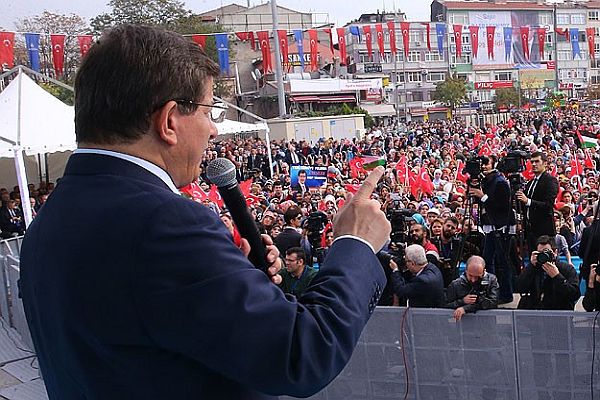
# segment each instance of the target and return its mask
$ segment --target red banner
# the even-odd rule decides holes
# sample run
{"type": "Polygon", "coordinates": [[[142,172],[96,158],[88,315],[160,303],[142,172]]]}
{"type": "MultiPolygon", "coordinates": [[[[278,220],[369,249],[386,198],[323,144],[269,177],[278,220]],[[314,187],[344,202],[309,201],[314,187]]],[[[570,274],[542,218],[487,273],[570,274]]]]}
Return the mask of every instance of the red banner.
{"type": "Polygon", "coordinates": [[[211,186],[210,190],[208,194],[208,198],[214,203],[218,205],[219,208],[223,208],[224,202],[218,190],[216,185],[211,185],[211,186]]]}
{"type": "Polygon", "coordinates": [[[453,32],[455,40],[456,49],[456,53],[457,57],[461,57],[462,55],[462,25],[458,24],[454,24],[453,27],[453,32]]]}
{"type": "Polygon", "coordinates": [[[398,182],[404,185],[408,184],[408,162],[407,157],[404,155],[400,157],[400,158],[396,164],[395,168],[397,172],[397,178],[398,182]]]}
{"type": "Polygon", "coordinates": [[[280,52],[282,59],[282,64],[285,66],[289,64],[288,55],[288,45],[287,30],[278,30],[277,33],[278,38],[279,42],[280,52]]]}
{"type": "Polygon", "coordinates": [[[266,73],[272,72],[271,60],[271,56],[269,36],[269,31],[256,31],[262,55],[264,71],[266,73]]]}
{"type": "Polygon", "coordinates": [[[361,173],[366,175],[366,170],[364,169],[363,162],[364,162],[363,158],[359,157],[356,157],[351,160],[350,160],[349,164],[351,171],[351,176],[353,179],[357,179],[361,173]]]}
{"type": "Polygon", "coordinates": [[[201,189],[199,185],[198,180],[197,180],[178,190],[183,193],[187,194],[195,201],[202,203],[204,200],[209,199],[208,194],[201,189]]]}
{"type": "Polygon", "coordinates": [[[318,41],[317,30],[313,29],[309,29],[308,32],[309,36],[310,50],[311,71],[316,71],[318,68],[318,41]]]}
{"type": "Polygon", "coordinates": [[[340,55],[340,64],[343,65],[347,65],[347,53],[346,49],[345,32],[345,28],[336,28],[336,30],[338,37],[338,43],[340,55]]]}
{"type": "Polygon", "coordinates": [[[405,57],[408,57],[409,47],[409,37],[410,23],[408,22],[402,22],[400,23],[403,42],[403,46],[405,57]]]}
{"type": "Polygon", "coordinates": [[[93,38],[92,35],[79,35],[78,37],[78,41],[80,49],[81,57],[84,57],[87,53],[91,47],[93,38]]]}
{"type": "Polygon", "coordinates": [[[420,24],[426,27],[426,41],[427,47],[429,52],[431,52],[431,45],[430,34],[431,28],[429,23],[422,23],[420,24]]]}
{"type": "Polygon", "coordinates": [[[495,30],[495,26],[487,26],[486,29],[487,46],[488,54],[488,59],[492,60],[493,58],[494,60],[494,46],[495,30]]]}
{"type": "Polygon", "coordinates": [[[372,36],[371,27],[370,25],[367,25],[363,26],[363,33],[365,34],[365,38],[367,50],[368,51],[369,59],[371,60],[373,59],[372,54],[372,36]]]}
{"type": "Polygon", "coordinates": [[[556,68],[556,62],[554,61],[548,61],[546,65],[546,68],[549,70],[555,70],[556,68]]]}
{"type": "Polygon", "coordinates": [[[418,185],[421,189],[422,193],[433,194],[434,190],[435,189],[428,172],[427,168],[423,167],[421,167],[421,168],[418,179],[418,185]]]}
{"type": "Polygon", "coordinates": [[[255,43],[254,32],[250,31],[251,32],[235,32],[235,34],[238,38],[239,40],[244,41],[250,41],[250,45],[252,50],[256,50],[255,43]]]}
{"type": "Polygon", "coordinates": [[[537,36],[538,40],[539,50],[540,59],[544,59],[545,36],[546,38],[546,28],[542,27],[538,27],[537,30],[537,36]]]}
{"type": "Polygon", "coordinates": [[[207,48],[206,47],[206,43],[207,35],[198,34],[194,34],[193,36],[192,34],[192,39],[197,45],[203,49],[207,48]]]}
{"type": "Polygon", "coordinates": [[[526,60],[529,60],[530,56],[529,51],[529,27],[527,26],[524,26],[520,27],[520,32],[521,42],[523,50],[523,55],[526,60]]]}
{"type": "Polygon", "coordinates": [[[51,37],[52,52],[53,58],[53,63],[55,71],[57,76],[62,76],[64,72],[64,47],[65,35],[59,34],[52,34],[51,37]]]}
{"type": "Polygon", "coordinates": [[[479,30],[479,26],[469,26],[470,37],[472,46],[472,53],[474,58],[478,58],[478,46],[479,30]]]}
{"type": "Polygon", "coordinates": [[[474,86],[476,90],[487,90],[505,88],[510,88],[514,87],[514,85],[512,81],[496,81],[492,82],[475,82],[474,86]]]}
{"type": "Polygon", "coordinates": [[[384,40],[383,29],[382,24],[376,24],[375,27],[379,52],[381,56],[381,59],[383,59],[385,51],[384,46],[384,40]]]}
{"type": "Polygon", "coordinates": [[[4,63],[11,69],[14,65],[14,42],[15,32],[0,32],[0,68],[4,63]]]}
{"type": "Polygon", "coordinates": [[[328,32],[329,37],[330,49],[332,57],[332,61],[335,54],[334,55],[334,50],[332,36],[332,30],[329,28],[325,28],[323,29],[327,34],[328,32]]]}
{"type": "Polygon", "coordinates": [[[387,25],[390,41],[390,47],[392,55],[396,56],[397,50],[395,34],[395,25],[394,21],[389,21],[388,20],[387,25]]]}
{"type": "Polygon", "coordinates": [[[588,27],[590,28],[586,28],[586,36],[588,44],[588,48],[590,56],[590,59],[595,59],[595,32],[593,27],[588,27]]]}

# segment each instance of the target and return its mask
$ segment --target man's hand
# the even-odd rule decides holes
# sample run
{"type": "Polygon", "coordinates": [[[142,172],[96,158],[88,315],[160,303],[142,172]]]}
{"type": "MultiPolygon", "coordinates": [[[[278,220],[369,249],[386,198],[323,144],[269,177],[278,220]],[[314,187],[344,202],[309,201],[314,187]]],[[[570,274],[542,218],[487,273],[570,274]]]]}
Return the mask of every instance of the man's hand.
{"type": "Polygon", "coordinates": [[[463,307],[460,307],[455,310],[453,315],[456,321],[460,321],[463,315],[465,315],[466,312],[463,307]]]}
{"type": "Polygon", "coordinates": [[[559,271],[555,264],[553,263],[547,262],[542,265],[543,270],[545,271],[550,278],[553,278],[559,275],[559,271]]]}
{"type": "Polygon", "coordinates": [[[463,298],[463,302],[468,305],[473,304],[477,301],[477,295],[469,294],[471,295],[467,295],[463,298]]]}
{"type": "MultiPolygon", "coordinates": [[[[271,280],[274,284],[279,285],[282,281],[282,277],[278,273],[281,269],[283,265],[281,258],[279,256],[279,251],[273,242],[270,236],[262,233],[261,237],[265,248],[266,259],[268,267],[267,273],[271,280]]],[[[246,239],[242,238],[241,240],[240,249],[245,256],[247,257],[250,251],[250,245],[246,239]]]]}
{"type": "Polygon", "coordinates": [[[477,197],[478,198],[482,198],[484,195],[483,191],[480,189],[471,187],[470,189],[469,187],[469,194],[477,197]]]}
{"type": "Polygon", "coordinates": [[[522,190],[519,190],[516,194],[518,200],[525,204],[527,203],[529,199],[526,196],[522,190]]]}
{"type": "Polygon", "coordinates": [[[349,192],[345,203],[334,219],[333,223],[334,237],[349,235],[355,236],[365,240],[371,244],[377,253],[389,238],[391,230],[391,226],[385,215],[381,210],[381,205],[378,200],[371,199],[371,195],[376,187],[377,183],[384,173],[384,168],[380,166],[372,171],[354,196],[349,192]]]}

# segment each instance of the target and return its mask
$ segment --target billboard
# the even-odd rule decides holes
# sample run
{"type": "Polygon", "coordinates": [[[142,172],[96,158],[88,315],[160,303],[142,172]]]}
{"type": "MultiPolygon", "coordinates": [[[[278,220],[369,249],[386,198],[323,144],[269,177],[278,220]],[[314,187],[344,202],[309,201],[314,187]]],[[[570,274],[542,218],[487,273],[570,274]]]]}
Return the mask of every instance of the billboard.
{"type": "Polygon", "coordinates": [[[473,69],[489,69],[494,68],[498,69],[507,68],[512,68],[513,64],[512,52],[507,57],[505,50],[503,28],[512,26],[511,15],[511,11],[469,11],[469,18],[470,25],[479,26],[478,45],[478,57],[472,60],[473,69]],[[496,26],[493,41],[494,52],[493,60],[488,58],[487,37],[487,26],[496,26]]]}
{"type": "Polygon", "coordinates": [[[298,186],[299,178],[299,174],[301,170],[306,174],[306,178],[300,176],[300,179],[305,179],[304,184],[308,187],[319,187],[327,182],[327,176],[328,168],[325,166],[303,166],[299,165],[297,166],[291,166],[290,177],[291,175],[291,184],[292,190],[298,186]]]}

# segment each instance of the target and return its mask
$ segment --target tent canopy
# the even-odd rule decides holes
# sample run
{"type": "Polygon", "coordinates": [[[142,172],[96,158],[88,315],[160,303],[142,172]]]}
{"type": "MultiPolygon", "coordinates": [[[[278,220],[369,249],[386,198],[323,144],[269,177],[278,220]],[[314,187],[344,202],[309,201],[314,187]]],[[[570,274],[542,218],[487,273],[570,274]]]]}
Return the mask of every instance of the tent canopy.
{"type": "Polygon", "coordinates": [[[255,123],[257,124],[240,122],[226,119],[223,122],[215,124],[218,131],[218,135],[232,134],[250,132],[262,131],[267,129],[267,124],[263,122],[255,123]]]}

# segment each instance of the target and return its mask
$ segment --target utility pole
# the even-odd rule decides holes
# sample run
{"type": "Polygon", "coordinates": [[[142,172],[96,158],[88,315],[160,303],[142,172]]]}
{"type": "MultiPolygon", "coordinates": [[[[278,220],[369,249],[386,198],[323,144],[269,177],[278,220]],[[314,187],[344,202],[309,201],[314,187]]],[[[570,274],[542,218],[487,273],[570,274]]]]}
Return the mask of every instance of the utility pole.
{"type": "Polygon", "coordinates": [[[559,82],[558,59],[557,55],[558,53],[558,34],[556,30],[557,28],[557,3],[553,3],[553,17],[554,39],[554,55],[555,71],[555,75],[556,91],[558,91],[560,86],[559,82]]]}
{"type": "Polygon", "coordinates": [[[275,48],[275,67],[277,86],[279,110],[279,117],[282,118],[287,114],[286,109],[285,90],[284,92],[283,73],[280,45],[278,35],[278,20],[277,7],[276,0],[270,0],[272,15],[273,28],[273,32],[275,48]]]}

